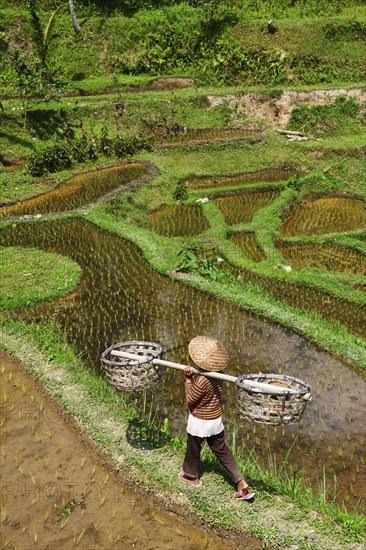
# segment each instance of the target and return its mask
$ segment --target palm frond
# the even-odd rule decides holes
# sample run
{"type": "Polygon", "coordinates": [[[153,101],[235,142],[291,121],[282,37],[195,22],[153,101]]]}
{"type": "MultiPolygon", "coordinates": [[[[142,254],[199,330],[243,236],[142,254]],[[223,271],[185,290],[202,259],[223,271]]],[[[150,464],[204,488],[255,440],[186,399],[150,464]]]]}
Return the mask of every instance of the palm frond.
{"type": "Polygon", "coordinates": [[[55,24],[56,16],[60,10],[65,6],[61,5],[52,13],[46,26],[44,32],[44,46],[46,53],[49,46],[50,42],[52,38],[52,31],[55,24]]]}

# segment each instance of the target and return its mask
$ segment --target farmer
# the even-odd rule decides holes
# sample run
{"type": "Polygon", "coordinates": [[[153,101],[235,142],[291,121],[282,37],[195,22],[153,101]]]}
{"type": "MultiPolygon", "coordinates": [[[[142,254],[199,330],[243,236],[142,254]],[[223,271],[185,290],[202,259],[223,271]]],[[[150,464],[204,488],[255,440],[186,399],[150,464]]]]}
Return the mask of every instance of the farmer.
{"type": "MultiPolygon", "coordinates": [[[[195,382],[192,382],[193,371],[192,367],[186,367],[184,371],[185,375],[185,393],[189,411],[187,430],[188,434],[187,447],[182,470],[178,475],[180,481],[199,488],[202,483],[199,477],[200,455],[202,443],[206,440],[209,446],[221,463],[237,487],[237,491],[234,496],[239,499],[249,500],[255,495],[249,491],[247,482],[243,478],[230,449],[226,445],[224,435],[224,427],[222,419],[221,398],[223,381],[199,375],[195,382]]],[[[221,371],[229,364],[229,355],[224,346],[218,341],[206,336],[197,336],[190,341],[189,348],[189,353],[192,360],[202,369],[209,371],[221,371]]]]}

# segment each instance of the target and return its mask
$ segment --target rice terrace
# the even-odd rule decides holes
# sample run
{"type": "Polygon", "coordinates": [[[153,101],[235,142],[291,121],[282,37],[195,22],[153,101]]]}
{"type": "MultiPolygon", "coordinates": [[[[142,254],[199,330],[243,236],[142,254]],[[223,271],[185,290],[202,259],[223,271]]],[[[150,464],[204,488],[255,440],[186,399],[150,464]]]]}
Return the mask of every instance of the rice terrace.
{"type": "Polygon", "coordinates": [[[181,0],[84,0],[0,1],[0,251],[1,549],[200,549],[362,550],[366,543],[366,118],[366,7],[362,0],[181,0]],[[205,410],[220,402],[227,446],[242,477],[235,477],[213,442],[222,432],[221,415],[203,416],[189,403],[203,379],[218,389],[205,410]],[[201,448],[199,476],[189,474],[193,438],[208,441],[201,448]],[[192,351],[196,341],[217,345],[221,355],[206,357],[206,350],[192,351]]]}

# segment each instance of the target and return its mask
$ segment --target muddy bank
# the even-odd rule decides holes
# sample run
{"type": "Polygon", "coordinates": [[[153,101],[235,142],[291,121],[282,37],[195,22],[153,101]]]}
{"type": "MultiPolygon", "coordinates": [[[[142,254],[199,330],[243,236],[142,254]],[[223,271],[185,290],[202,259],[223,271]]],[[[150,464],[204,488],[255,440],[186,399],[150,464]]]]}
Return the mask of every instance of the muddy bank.
{"type": "MultiPolygon", "coordinates": [[[[139,496],[128,490],[90,447],[83,443],[79,433],[71,428],[59,410],[49,402],[47,397],[24,371],[19,363],[0,352],[1,407],[2,523],[1,540],[4,548],[15,549],[33,548],[45,549],[77,546],[82,549],[133,548],[144,550],[179,548],[189,550],[204,549],[229,550],[238,546],[231,546],[223,537],[219,538],[197,529],[169,514],[160,512],[156,501],[145,491],[139,496]]],[[[256,539],[248,538],[252,548],[261,548],[256,539]]]]}
{"type": "Polygon", "coordinates": [[[206,99],[209,107],[215,107],[227,103],[235,115],[236,119],[243,115],[257,119],[265,119],[272,125],[284,128],[291,118],[291,114],[294,108],[300,104],[314,105],[312,104],[322,105],[335,102],[338,97],[354,97],[359,101],[366,101],[366,89],[360,88],[353,89],[314,90],[306,91],[284,91],[280,93],[272,93],[257,92],[230,94],[220,96],[212,95],[207,95],[206,99]]]}

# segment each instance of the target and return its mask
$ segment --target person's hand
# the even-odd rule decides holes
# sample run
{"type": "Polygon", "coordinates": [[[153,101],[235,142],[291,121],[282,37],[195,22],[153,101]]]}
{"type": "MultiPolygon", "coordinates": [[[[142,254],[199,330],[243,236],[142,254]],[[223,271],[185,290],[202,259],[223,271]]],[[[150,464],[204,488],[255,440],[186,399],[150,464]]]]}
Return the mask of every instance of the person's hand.
{"type": "Polygon", "coordinates": [[[184,372],[186,378],[191,379],[194,373],[194,371],[192,367],[185,367],[184,372]]]}

